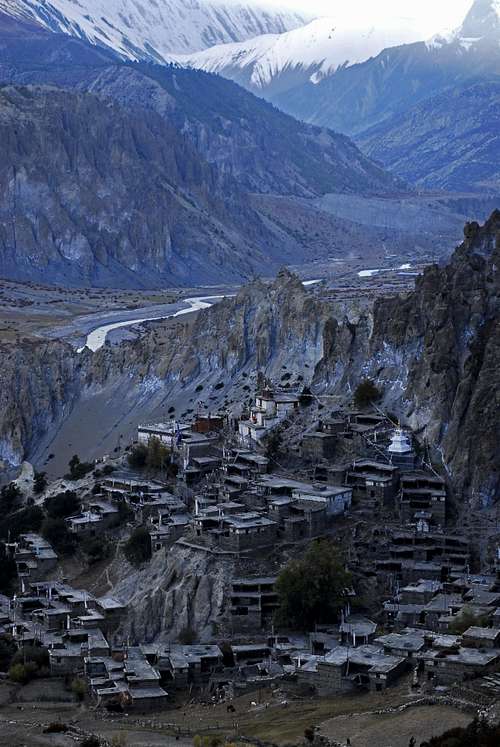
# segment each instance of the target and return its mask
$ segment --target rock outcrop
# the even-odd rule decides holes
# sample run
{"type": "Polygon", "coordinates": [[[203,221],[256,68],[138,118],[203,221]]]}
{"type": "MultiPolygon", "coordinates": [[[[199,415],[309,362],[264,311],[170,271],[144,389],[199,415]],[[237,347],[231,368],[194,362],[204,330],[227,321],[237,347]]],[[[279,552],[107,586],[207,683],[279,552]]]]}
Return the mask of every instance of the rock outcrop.
{"type": "Polygon", "coordinates": [[[142,568],[132,572],[128,566],[122,570],[122,578],[113,589],[113,593],[129,605],[125,626],[119,634],[123,637],[129,637],[131,641],[147,642],[177,639],[184,629],[196,630],[200,641],[211,640],[223,618],[225,597],[235,566],[234,557],[213,555],[199,549],[176,545],[168,553],[157,552],[151,562],[142,568]]]}

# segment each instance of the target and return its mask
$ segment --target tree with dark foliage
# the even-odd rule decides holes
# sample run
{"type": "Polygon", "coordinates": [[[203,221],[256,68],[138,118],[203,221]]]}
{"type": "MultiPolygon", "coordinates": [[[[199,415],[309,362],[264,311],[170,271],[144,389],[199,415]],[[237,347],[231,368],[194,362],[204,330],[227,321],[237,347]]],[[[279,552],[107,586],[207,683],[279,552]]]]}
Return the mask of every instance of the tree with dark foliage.
{"type": "Polygon", "coordinates": [[[131,535],[124,547],[124,553],[128,561],[136,567],[151,559],[152,555],[151,540],[150,536],[145,527],[138,527],[131,535]]]}
{"type": "Polygon", "coordinates": [[[279,575],[276,586],[279,603],[277,618],[280,623],[300,630],[312,630],[315,624],[336,622],[345,601],[347,588],[351,585],[351,576],[345,569],[343,560],[336,546],[329,540],[320,540],[312,543],[303,557],[298,560],[292,560],[279,575]]]}
{"type": "Polygon", "coordinates": [[[4,543],[0,543],[0,593],[8,595],[12,593],[17,575],[17,567],[15,562],[8,552],[4,543]]]}

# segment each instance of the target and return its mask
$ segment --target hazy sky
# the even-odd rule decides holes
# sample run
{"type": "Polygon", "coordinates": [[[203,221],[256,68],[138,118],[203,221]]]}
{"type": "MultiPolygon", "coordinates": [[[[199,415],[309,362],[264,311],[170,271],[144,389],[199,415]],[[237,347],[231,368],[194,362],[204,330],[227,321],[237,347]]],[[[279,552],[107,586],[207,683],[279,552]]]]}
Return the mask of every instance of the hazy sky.
{"type": "Polygon", "coordinates": [[[393,23],[397,19],[403,19],[412,23],[424,34],[431,35],[442,30],[457,27],[461,23],[474,0],[255,0],[261,5],[268,6],[289,7],[308,14],[334,16],[349,23],[358,22],[365,26],[367,21],[382,25],[386,19],[393,23]]]}

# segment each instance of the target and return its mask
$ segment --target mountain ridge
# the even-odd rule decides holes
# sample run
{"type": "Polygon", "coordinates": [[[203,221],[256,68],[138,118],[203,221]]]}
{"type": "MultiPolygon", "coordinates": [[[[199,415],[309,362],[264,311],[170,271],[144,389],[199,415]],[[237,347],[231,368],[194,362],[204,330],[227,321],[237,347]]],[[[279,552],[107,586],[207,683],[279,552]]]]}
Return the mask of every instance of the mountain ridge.
{"type": "Polygon", "coordinates": [[[340,68],[349,67],[376,55],[388,46],[417,39],[412,27],[402,28],[400,24],[386,24],[380,28],[369,25],[364,28],[344,26],[333,16],[319,18],[302,27],[280,34],[262,36],[242,42],[215,46],[195,54],[176,58],[179,63],[210,72],[215,72],[231,79],[254,92],[269,96],[278,92],[283,93],[301,83],[310,82],[314,85],[340,68]]]}
{"type": "Polygon", "coordinates": [[[85,0],[85,5],[67,0],[0,0],[0,10],[17,18],[33,20],[48,30],[69,34],[99,46],[109,47],[124,58],[163,62],[170,61],[172,55],[191,52],[222,42],[236,41],[263,33],[282,32],[301,24],[304,19],[301,15],[284,10],[268,11],[264,5],[239,3],[226,4],[221,0],[143,0],[139,6],[131,0],[85,0]]]}

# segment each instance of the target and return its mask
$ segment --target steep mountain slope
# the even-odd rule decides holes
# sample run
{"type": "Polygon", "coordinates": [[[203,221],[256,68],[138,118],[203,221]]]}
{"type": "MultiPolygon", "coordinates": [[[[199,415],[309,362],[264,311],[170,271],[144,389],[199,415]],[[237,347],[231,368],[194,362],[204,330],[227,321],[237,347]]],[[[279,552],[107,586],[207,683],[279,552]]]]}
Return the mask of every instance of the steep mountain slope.
{"type": "Polygon", "coordinates": [[[201,161],[196,151],[177,130],[153,113],[137,116],[89,95],[47,88],[0,88],[0,273],[9,277],[39,278],[79,285],[147,285],[154,287],[167,282],[219,281],[225,277],[246,277],[265,255],[272,265],[275,237],[258,216],[247,205],[237,186],[228,179],[224,185],[214,169],[201,161]]]}
{"type": "Polygon", "coordinates": [[[386,49],[374,58],[363,63],[339,70],[315,84],[309,82],[285,93],[272,96],[272,101],[286,111],[309,122],[328,127],[350,134],[356,134],[410,108],[429,97],[452,86],[475,80],[484,76],[500,75],[500,12],[497,0],[476,0],[462,26],[451,34],[436,37],[428,42],[421,42],[386,49]]]}
{"type": "MultiPolygon", "coordinates": [[[[216,165],[222,172],[231,174],[244,189],[252,192],[281,194],[308,197],[332,192],[353,193],[388,193],[406,188],[369,159],[346,137],[325,129],[306,125],[281,112],[233,83],[217,76],[190,70],[139,65],[134,67],[134,71],[147,76],[149,86],[157,85],[175,103],[167,116],[193,143],[205,160],[216,165]]],[[[139,81],[132,82],[130,66],[101,76],[88,88],[101,94],[122,97],[139,85],[139,81]]],[[[159,94],[150,101],[159,100],[159,94]]]]}
{"type": "Polygon", "coordinates": [[[468,192],[469,191],[500,194],[500,168],[498,160],[500,152],[500,78],[471,85],[455,87],[441,93],[361,134],[358,138],[358,142],[364,151],[402,178],[422,188],[468,192]]]}
{"type": "Polygon", "coordinates": [[[387,47],[418,40],[416,33],[411,27],[406,28],[395,20],[377,28],[370,24],[365,28],[346,26],[333,16],[317,19],[302,27],[285,33],[265,35],[239,43],[218,45],[190,56],[178,57],[179,62],[188,66],[220,74],[267,98],[309,82],[314,84],[338,70],[366,60],[378,54],[387,47]]]}
{"type": "Polygon", "coordinates": [[[466,225],[466,238],[446,267],[430,266],[418,280],[416,290],[407,296],[379,300],[371,311],[346,313],[346,309],[316,297],[288,272],[282,272],[272,285],[258,281],[243,289],[237,296],[199,313],[193,325],[155,323],[137,340],[79,355],[64,343],[25,339],[16,348],[4,347],[0,380],[0,458],[18,464],[26,454],[42,463],[47,454],[54,451],[68,456],[77,433],[81,456],[93,456],[115,444],[119,434],[130,436],[137,421],[161,416],[172,403],[180,413],[192,401],[204,400],[212,407],[245,401],[258,369],[279,380],[286,365],[292,377],[299,375],[319,393],[330,393],[349,400],[354,387],[366,376],[373,377],[384,393],[385,404],[428,441],[435,459],[443,462],[460,503],[489,504],[500,497],[498,458],[500,393],[497,374],[500,364],[500,212],[496,211],[482,229],[476,224],[466,225]],[[32,386],[22,385],[29,374],[32,386]]]}
{"type": "Polygon", "coordinates": [[[171,59],[171,55],[198,51],[214,44],[238,41],[264,33],[280,33],[303,24],[303,19],[300,15],[284,10],[268,10],[264,4],[226,3],[215,0],[143,0],[140,4],[131,0],[85,0],[79,3],[68,0],[0,0],[0,9],[16,18],[32,19],[49,30],[72,35],[97,45],[110,48],[125,58],[162,62],[171,59]]]}

